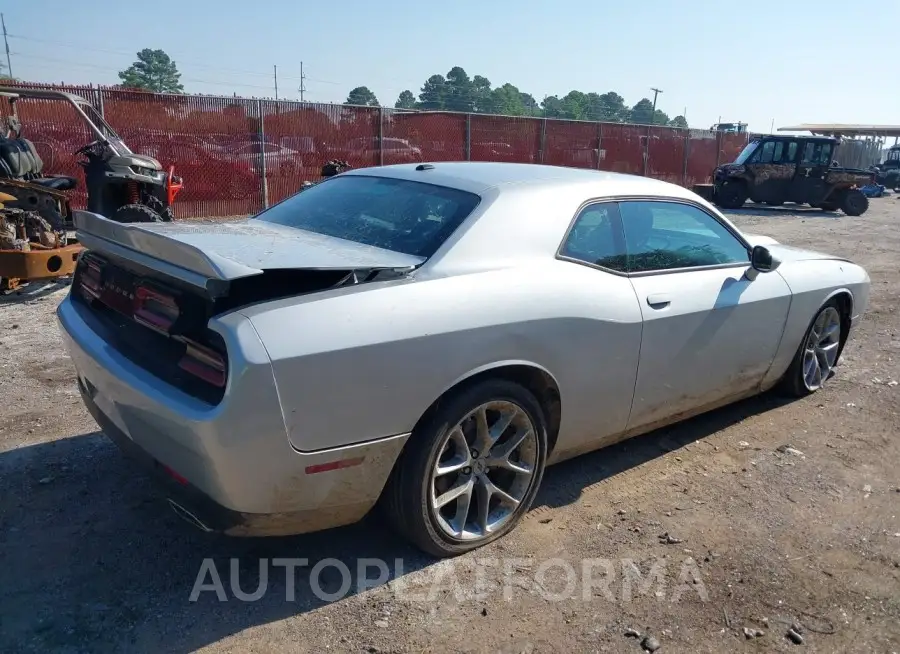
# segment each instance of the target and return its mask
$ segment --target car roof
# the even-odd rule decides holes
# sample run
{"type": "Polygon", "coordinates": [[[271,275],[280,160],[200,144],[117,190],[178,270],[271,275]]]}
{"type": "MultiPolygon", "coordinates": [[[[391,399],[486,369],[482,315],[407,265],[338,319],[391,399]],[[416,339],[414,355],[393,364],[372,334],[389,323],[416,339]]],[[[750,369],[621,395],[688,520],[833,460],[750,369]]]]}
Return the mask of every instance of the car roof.
{"type": "Polygon", "coordinates": [[[536,189],[542,189],[591,185],[593,197],[624,195],[640,195],[674,197],[695,197],[688,190],[676,185],[646,177],[610,172],[548,165],[496,162],[434,162],[418,164],[401,164],[350,170],[341,175],[352,175],[384,177],[429,183],[474,193],[481,194],[491,189],[523,185],[536,189]]]}

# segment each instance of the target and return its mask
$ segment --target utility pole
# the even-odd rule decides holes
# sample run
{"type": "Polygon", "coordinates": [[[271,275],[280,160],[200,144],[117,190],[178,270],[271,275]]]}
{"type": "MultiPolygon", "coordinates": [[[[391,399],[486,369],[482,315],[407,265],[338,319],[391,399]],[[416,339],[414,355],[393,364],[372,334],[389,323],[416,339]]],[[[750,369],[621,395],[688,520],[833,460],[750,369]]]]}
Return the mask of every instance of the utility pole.
{"type": "Polygon", "coordinates": [[[306,77],[304,73],[303,67],[303,63],[301,60],[300,65],[300,85],[299,89],[301,102],[305,101],[304,100],[304,95],[306,91],[305,84],[305,79],[306,77]]]}
{"type": "Polygon", "coordinates": [[[278,90],[277,69],[277,65],[273,65],[274,73],[275,96],[275,98],[276,102],[278,99],[278,90]]]}
{"type": "Polygon", "coordinates": [[[3,15],[4,14],[0,14],[0,22],[2,22],[2,27],[6,53],[8,74],[11,79],[13,77],[12,73],[10,57],[10,52],[7,35],[7,30],[5,24],[5,19],[3,15]]]}
{"type": "Polygon", "coordinates": [[[657,98],[658,94],[662,93],[663,91],[655,87],[651,87],[651,89],[654,93],[653,106],[653,122],[655,122],[655,114],[657,103],[657,98]]]}

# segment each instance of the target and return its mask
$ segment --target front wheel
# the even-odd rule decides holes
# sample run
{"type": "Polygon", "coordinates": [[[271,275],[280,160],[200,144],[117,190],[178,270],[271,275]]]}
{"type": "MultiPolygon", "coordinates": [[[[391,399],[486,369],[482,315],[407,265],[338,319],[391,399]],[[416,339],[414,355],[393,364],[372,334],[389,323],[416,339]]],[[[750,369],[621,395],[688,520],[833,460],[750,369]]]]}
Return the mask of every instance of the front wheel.
{"type": "Polygon", "coordinates": [[[841,208],[846,215],[851,216],[857,216],[861,215],[868,209],[869,203],[868,199],[862,192],[857,189],[847,189],[842,195],[840,202],[841,208]]]}
{"type": "Polygon", "coordinates": [[[820,389],[832,374],[837,362],[838,354],[841,347],[842,331],[843,325],[839,306],[836,300],[830,300],[816,313],[790,366],[781,381],[781,388],[789,394],[798,397],[808,395],[820,389]]]}
{"type": "Polygon", "coordinates": [[[721,207],[727,209],[736,209],[741,207],[746,201],[749,195],[745,184],[738,181],[725,181],[716,188],[715,197],[715,203],[721,207]]]}
{"type": "Polygon", "coordinates": [[[439,403],[432,416],[417,426],[396,465],[383,497],[388,518],[403,535],[425,552],[439,557],[454,556],[475,549],[499,538],[514,528],[534,500],[546,463],[548,441],[544,413],[534,396],[519,384],[500,379],[481,381],[439,403]]]}
{"type": "Polygon", "coordinates": [[[149,222],[162,222],[162,217],[156,211],[145,205],[137,204],[123,205],[112,215],[111,220],[122,223],[149,222]]]}

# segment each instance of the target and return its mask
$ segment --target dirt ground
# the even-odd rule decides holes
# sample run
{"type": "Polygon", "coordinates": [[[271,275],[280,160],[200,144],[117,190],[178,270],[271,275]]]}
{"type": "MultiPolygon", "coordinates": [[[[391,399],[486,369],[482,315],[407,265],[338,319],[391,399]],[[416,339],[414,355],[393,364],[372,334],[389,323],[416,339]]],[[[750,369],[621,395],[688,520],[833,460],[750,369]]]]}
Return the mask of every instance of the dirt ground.
{"type": "Polygon", "coordinates": [[[201,533],[174,516],[146,477],[101,436],[78,400],[71,366],[59,338],[53,311],[68,289],[55,283],[0,300],[0,626],[0,651],[259,652],[639,652],[658,643],[660,652],[900,652],[900,369],[900,199],[873,199],[871,210],[859,219],[813,211],[748,209],[732,214],[739,227],[789,243],[842,254],[867,267],[872,280],[871,307],[847,347],[836,376],[821,393],[792,403],[768,394],[549,469],[535,508],[510,536],[478,552],[439,565],[395,538],[374,515],[357,526],[303,537],[256,540],[230,539],[201,533]],[[210,558],[224,585],[224,602],[210,589],[190,600],[204,560],[210,558]],[[390,582],[367,589],[357,568],[366,558],[387,560],[390,582]],[[297,569],[294,598],[283,567],[273,567],[272,558],[307,558],[308,566],[297,569]],[[313,592],[311,583],[338,596],[346,576],[338,564],[347,565],[349,593],[334,602],[313,592]],[[240,601],[235,595],[254,591],[262,579],[267,582],[258,601],[240,601]],[[804,643],[796,645],[785,636],[794,623],[804,643]],[[590,583],[585,582],[585,561],[592,561],[590,583]],[[229,574],[233,558],[240,575],[229,574]]]}

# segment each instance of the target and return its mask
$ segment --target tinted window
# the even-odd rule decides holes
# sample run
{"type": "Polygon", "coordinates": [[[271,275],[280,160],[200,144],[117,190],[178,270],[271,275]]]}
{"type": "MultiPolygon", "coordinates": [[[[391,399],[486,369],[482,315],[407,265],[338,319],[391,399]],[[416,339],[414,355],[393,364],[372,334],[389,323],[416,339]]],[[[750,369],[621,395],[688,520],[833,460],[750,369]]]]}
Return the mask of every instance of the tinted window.
{"type": "Polygon", "coordinates": [[[763,144],[754,160],[756,163],[771,163],[773,160],[774,152],[776,143],[772,141],[768,141],[763,144]]]}
{"type": "Polygon", "coordinates": [[[802,164],[811,165],[830,165],[831,161],[831,157],[832,143],[823,143],[807,142],[803,151],[802,164]]]}
{"type": "Polygon", "coordinates": [[[616,204],[612,203],[602,203],[586,206],[576,219],[566,239],[561,252],[564,256],[623,272],[626,270],[626,262],[624,240],[616,204]]]}
{"type": "Polygon", "coordinates": [[[481,198],[474,194],[436,185],[386,178],[349,175],[335,177],[297,194],[261,213],[256,219],[417,256],[430,257],[447,238],[476,207],[481,198]]]}
{"type": "Polygon", "coordinates": [[[775,144],[773,163],[788,164],[793,162],[796,155],[797,146],[797,142],[782,142],[780,141],[775,144]]]}
{"type": "Polygon", "coordinates": [[[749,262],[749,252],[739,240],[712,216],[692,205],[668,202],[622,202],[619,206],[625,237],[628,272],[636,272],[749,262]]]}
{"type": "Polygon", "coordinates": [[[780,161],[787,164],[795,162],[796,158],[797,150],[798,146],[797,142],[792,141],[788,143],[786,148],[783,152],[782,157],[780,161]]]}

